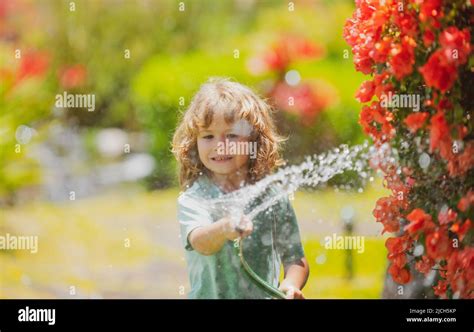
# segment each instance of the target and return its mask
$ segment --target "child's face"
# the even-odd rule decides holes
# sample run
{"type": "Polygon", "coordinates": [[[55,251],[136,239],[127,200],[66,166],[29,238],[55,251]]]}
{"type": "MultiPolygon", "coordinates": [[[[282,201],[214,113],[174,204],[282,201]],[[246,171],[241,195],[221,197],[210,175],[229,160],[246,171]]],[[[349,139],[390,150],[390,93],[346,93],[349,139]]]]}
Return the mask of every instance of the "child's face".
{"type": "Polygon", "coordinates": [[[239,129],[233,124],[227,124],[221,111],[213,115],[213,120],[208,128],[200,128],[197,140],[198,151],[200,159],[204,166],[215,174],[228,176],[233,175],[248,166],[249,154],[239,154],[239,151],[231,148],[237,146],[237,142],[249,142],[249,135],[239,129]]]}

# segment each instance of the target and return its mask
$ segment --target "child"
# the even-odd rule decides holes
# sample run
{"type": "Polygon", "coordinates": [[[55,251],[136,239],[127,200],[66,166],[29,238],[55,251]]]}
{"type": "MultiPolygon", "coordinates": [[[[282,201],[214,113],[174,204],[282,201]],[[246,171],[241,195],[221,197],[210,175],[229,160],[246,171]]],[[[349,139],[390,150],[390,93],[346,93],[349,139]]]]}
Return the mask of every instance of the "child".
{"type": "Polygon", "coordinates": [[[304,299],[301,290],[310,274],[302,247],[295,214],[287,198],[281,200],[275,205],[260,213],[251,221],[244,216],[235,223],[227,209],[216,214],[192,198],[212,199],[254,183],[272,172],[275,167],[282,164],[279,154],[279,144],[282,140],[276,133],[269,106],[247,87],[226,79],[212,79],[201,86],[179,124],[173,137],[173,151],[180,165],[180,182],[185,191],[178,199],[178,217],[181,228],[181,235],[185,248],[191,287],[190,298],[270,298],[245,272],[235,251],[233,240],[243,238],[244,255],[251,268],[268,283],[280,289],[288,299],[304,299]],[[284,268],[284,279],[279,285],[280,267],[281,262],[284,268]],[[241,154],[236,147],[248,147],[241,154]],[[256,147],[253,152],[250,147],[256,147]]]}

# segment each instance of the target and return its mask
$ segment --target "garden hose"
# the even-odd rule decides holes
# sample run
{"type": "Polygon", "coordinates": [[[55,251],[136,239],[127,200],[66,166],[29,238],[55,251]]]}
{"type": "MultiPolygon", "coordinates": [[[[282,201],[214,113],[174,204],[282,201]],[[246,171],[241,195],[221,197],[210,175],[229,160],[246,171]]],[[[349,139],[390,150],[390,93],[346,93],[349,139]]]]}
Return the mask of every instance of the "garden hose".
{"type": "Polygon", "coordinates": [[[234,241],[234,247],[236,248],[236,252],[240,259],[242,266],[253,282],[273,298],[278,299],[285,299],[286,297],[285,293],[284,293],[268,283],[255,273],[244,258],[243,251],[242,239],[240,238],[234,241]]]}

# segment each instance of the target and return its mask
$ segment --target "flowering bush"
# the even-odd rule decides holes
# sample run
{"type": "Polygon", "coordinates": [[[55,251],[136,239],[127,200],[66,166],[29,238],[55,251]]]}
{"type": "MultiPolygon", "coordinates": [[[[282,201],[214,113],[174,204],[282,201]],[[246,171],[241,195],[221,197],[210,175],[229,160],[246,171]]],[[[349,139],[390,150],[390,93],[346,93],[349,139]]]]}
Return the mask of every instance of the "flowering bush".
{"type": "Polygon", "coordinates": [[[63,67],[60,52],[51,52],[51,49],[60,49],[60,47],[51,47],[45,40],[46,36],[40,34],[34,38],[34,42],[29,41],[30,32],[35,30],[36,24],[43,24],[42,17],[32,20],[29,15],[36,16],[35,4],[23,1],[3,1],[0,6],[0,147],[0,205],[13,204],[22,198],[22,190],[29,193],[29,197],[36,192],[36,186],[42,182],[42,172],[41,165],[34,155],[33,145],[43,140],[49,129],[50,121],[54,115],[51,111],[59,85],[62,89],[72,89],[82,86],[86,79],[86,67],[82,65],[77,65],[56,70],[58,66],[63,67]],[[41,46],[43,43],[49,47],[41,46]]]}
{"type": "MultiPolygon", "coordinates": [[[[33,137],[40,133],[42,128],[40,119],[46,116],[49,112],[47,94],[51,90],[45,85],[51,66],[51,54],[44,51],[29,49],[19,53],[17,49],[5,41],[5,37],[1,28],[0,30],[0,79],[0,202],[0,206],[14,203],[19,195],[16,194],[20,189],[33,184],[38,184],[41,178],[40,165],[28,152],[30,148],[29,142],[34,141],[33,137]]],[[[0,22],[4,18],[6,7],[0,9],[0,22]]]]}
{"type": "Polygon", "coordinates": [[[441,298],[474,298],[474,254],[472,221],[474,216],[474,143],[472,112],[473,61],[472,50],[474,1],[456,0],[408,0],[404,1],[386,0],[356,0],[356,10],[345,25],[344,36],[352,50],[355,67],[359,72],[372,75],[372,79],[363,83],[355,96],[363,105],[360,115],[360,124],[376,145],[391,150],[388,161],[374,160],[374,165],[384,173],[384,183],[392,192],[391,196],[379,199],[374,210],[375,219],[383,224],[383,231],[397,234],[386,241],[390,263],[389,272],[396,283],[405,284],[412,279],[413,269],[425,274],[437,273],[434,293],[441,298]],[[389,104],[383,102],[389,95],[389,104]]]}

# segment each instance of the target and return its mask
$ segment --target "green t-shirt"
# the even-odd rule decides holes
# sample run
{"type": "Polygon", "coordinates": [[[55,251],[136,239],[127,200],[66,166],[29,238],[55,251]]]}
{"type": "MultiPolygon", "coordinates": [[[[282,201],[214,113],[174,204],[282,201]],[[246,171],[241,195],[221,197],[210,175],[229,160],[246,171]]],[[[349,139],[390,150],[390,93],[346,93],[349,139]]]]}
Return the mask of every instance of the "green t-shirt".
{"type": "MultiPolygon", "coordinates": [[[[258,287],[242,268],[239,257],[235,253],[233,241],[227,241],[221,250],[215,254],[209,256],[201,255],[192,248],[188,241],[188,236],[195,228],[206,225],[218,220],[224,216],[210,210],[201,201],[197,202],[194,198],[216,198],[224,193],[204,174],[194,182],[192,186],[178,197],[178,218],[181,229],[181,236],[186,252],[186,257],[191,287],[189,298],[196,299],[233,299],[237,298],[252,299],[270,298],[268,294],[258,287]]],[[[249,265],[258,275],[269,283],[277,287],[279,283],[280,264],[289,264],[304,257],[295,212],[286,196],[271,207],[261,212],[252,220],[254,228],[252,234],[243,240],[243,253],[249,265]]],[[[258,198],[244,212],[246,213],[260,202],[258,198]]],[[[269,192],[275,194],[277,189],[271,188],[269,192]]]]}

